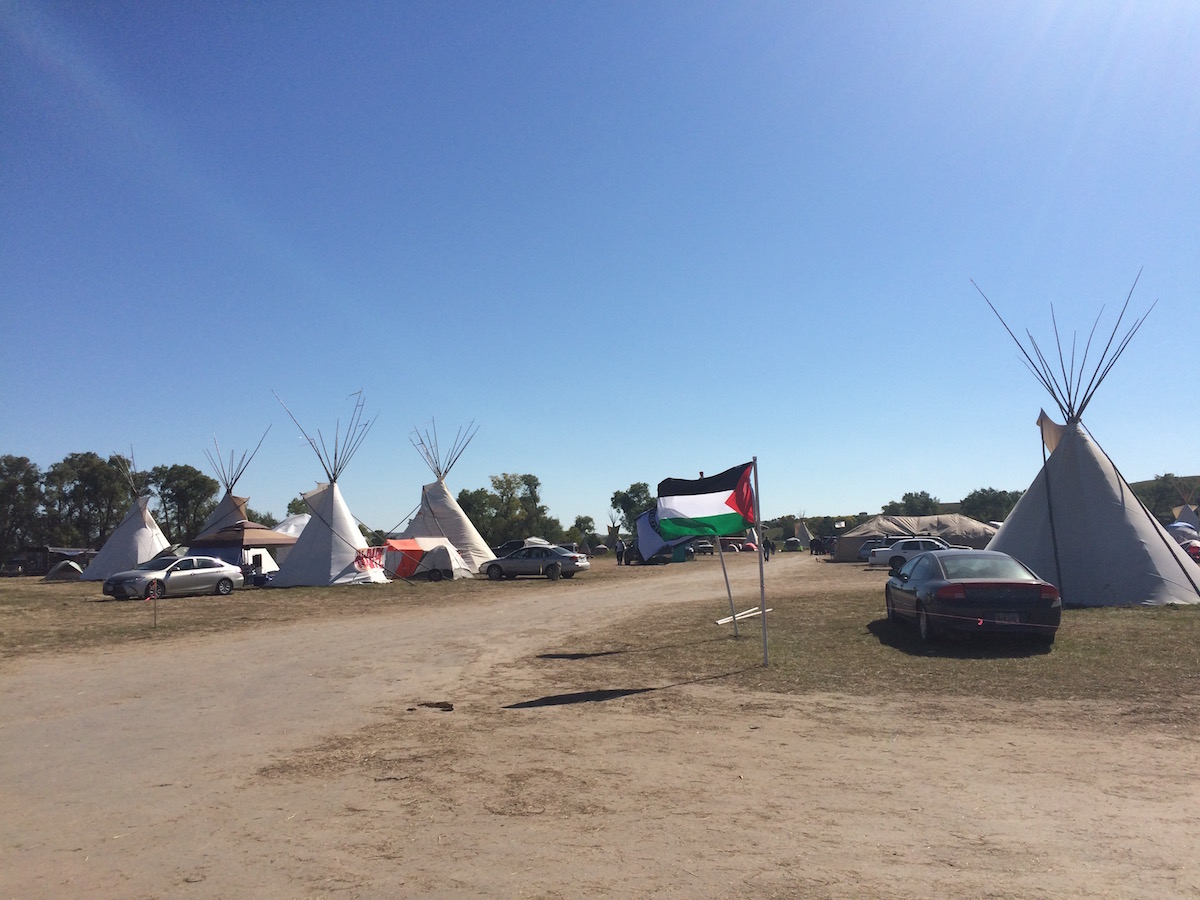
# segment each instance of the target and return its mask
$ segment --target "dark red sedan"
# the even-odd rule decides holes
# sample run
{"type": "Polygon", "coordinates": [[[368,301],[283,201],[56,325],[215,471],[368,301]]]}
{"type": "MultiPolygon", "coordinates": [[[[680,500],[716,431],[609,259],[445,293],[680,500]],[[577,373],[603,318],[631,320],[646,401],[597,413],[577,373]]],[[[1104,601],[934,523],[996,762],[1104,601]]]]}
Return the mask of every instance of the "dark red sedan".
{"type": "Polygon", "coordinates": [[[1040,578],[1030,569],[1006,553],[982,550],[943,550],[926,552],[916,556],[890,575],[884,592],[889,621],[908,620],[915,622],[923,642],[945,633],[997,633],[1029,636],[1047,645],[1053,644],[1061,618],[1061,599],[1056,587],[1040,578]]]}

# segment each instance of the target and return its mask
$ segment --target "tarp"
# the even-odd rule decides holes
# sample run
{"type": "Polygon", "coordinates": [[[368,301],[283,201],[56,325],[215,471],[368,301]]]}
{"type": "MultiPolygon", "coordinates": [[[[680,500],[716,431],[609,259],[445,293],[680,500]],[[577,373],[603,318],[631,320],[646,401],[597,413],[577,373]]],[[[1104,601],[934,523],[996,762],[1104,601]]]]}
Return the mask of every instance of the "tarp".
{"type": "Polygon", "coordinates": [[[471,571],[455,547],[446,538],[411,538],[407,539],[388,539],[385,543],[383,566],[389,576],[402,578],[429,577],[436,579],[440,577],[467,578],[472,576],[471,571]]]}
{"type": "Polygon", "coordinates": [[[866,540],[891,537],[908,537],[922,535],[930,535],[940,538],[950,544],[967,546],[977,549],[985,548],[997,531],[995,527],[961,514],[913,516],[879,515],[838,536],[833,561],[859,561],[859,549],[866,540]]]}

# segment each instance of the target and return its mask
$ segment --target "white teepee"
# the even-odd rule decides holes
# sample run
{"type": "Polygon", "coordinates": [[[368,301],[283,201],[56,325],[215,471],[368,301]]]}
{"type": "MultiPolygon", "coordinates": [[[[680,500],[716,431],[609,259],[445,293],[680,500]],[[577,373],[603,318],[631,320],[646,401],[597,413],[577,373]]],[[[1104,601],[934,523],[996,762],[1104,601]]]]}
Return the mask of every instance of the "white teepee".
{"type": "Polygon", "coordinates": [[[250,456],[243,452],[239,461],[235,463],[232,451],[227,465],[222,458],[215,437],[214,444],[217,451],[215,455],[205,450],[206,455],[216,472],[225,492],[218,504],[206,520],[195,537],[205,537],[226,527],[247,519],[246,508],[249,498],[234,496],[233,489],[258,451],[269,427],[250,456]]]}
{"type": "Polygon", "coordinates": [[[125,517],[81,575],[81,579],[93,581],[102,580],[115,573],[130,570],[171,546],[148,510],[149,496],[140,496],[134,503],[125,517]]]}
{"type": "Polygon", "coordinates": [[[337,481],[373,423],[361,423],[363,402],[360,393],[344,439],[339,426],[335,434],[332,450],[328,452],[319,433],[320,446],[301,428],[302,432],[319,459],[329,480],[302,496],[308,505],[311,517],[270,583],[272,587],[313,586],[388,582],[381,565],[382,551],[372,553],[340,491],[337,481]]]}
{"type": "Polygon", "coordinates": [[[1057,369],[1049,364],[1030,334],[1031,355],[1005,324],[1034,374],[1052,396],[1067,422],[1058,426],[1043,412],[1038,421],[1048,457],[1037,477],[1018,502],[987,547],[1014,556],[1059,588],[1065,605],[1079,607],[1178,604],[1200,604],[1200,570],[1135,495],[1114,464],[1085,429],[1081,417],[1091,398],[1146,317],[1137,320],[1123,339],[1117,340],[1117,332],[1129,302],[1128,298],[1095,368],[1086,372],[1091,334],[1077,369],[1073,345],[1069,367],[1059,341],[1057,369]]]}
{"type": "Polygon", "coordinates": [[[390,537],[401,538],[445,537],[458,551],[472,573],[478,573],[482,565],[496,557],[447,487],[445,477],[466,448],[477,430],[468,426],[466,432],[460,429],[448,454],[442,458],[435,433],[415,433],[412,442],[436,476],[435,482],[423,486],[420,505],[404,530],[390,537]]]}

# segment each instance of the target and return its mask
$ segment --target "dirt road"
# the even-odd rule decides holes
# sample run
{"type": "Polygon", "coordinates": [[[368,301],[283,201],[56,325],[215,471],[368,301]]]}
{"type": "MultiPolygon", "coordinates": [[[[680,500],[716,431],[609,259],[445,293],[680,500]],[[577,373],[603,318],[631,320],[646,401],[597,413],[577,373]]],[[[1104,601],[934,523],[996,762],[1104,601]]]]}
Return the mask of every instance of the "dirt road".
{"type": "MultiPolygon", "coordinates": [[[[389,614],[86,653],[32,658],[5,666],[0,703],[0,894],[7,897],[456,896],[654,895],[669,897],[1200,897],[1200,755],[1195,747],[1165,732],[1118,733],[1067,704],[1005,705],[931,699],[905,704],[833,695],[786,696],[733,692],[716,680],[685,685],[591,683],[575,676],[574,637],[645,606],[722,597],[706,566],[672,566],[650,577],[589,584],[586,575],[551,590],[501,585],[495,600],[445,609],[397,609],[389,614]]],[[[772,560],[771,577],[835,578],[837,569],[796,553],[772,560]]],[[[756,570],[739,566],[734,590],[749,596],[756,570]]]]}

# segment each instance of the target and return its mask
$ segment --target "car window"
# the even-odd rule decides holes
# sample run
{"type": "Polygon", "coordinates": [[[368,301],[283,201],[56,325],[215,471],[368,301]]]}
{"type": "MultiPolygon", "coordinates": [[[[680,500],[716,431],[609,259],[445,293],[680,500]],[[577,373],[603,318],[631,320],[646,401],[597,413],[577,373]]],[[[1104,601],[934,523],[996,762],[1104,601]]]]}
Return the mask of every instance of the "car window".
{"type": "Polygon", "coordinates": [[[899,575],[904,576],[911,577],[914,569],[920,560],[920,556],[906,562],[899,571],[899,575]]]}
{"type": "Polygon", "coordinates": [[[218,560],[211,558],[197,558],[196,563],[196,569],[208,569],[217,568],[221,565],[218,560]]]}
{"type": "Polygon", "coordinates": [[[194,560],[190,558],[185,558],[179,560],[174,566],[171,571],[175,572],[186,571],[191,571],[194,567],[194,560]]]}
{"type": "Polygon", "coordinates": [[[936,560],[932,557],[923,554],[914,558],[913,563],[915,563],[911,578],[918,580],[926,580],[933,576],[937,567],[936,560]]]}
{"type": "Polygon", "coordinates": [[[1034,580],[1032,574],[1014,559],[1007,557],[979,557],[968,554],[963,554],[944,557],[942,564],[948,578],[955,579],[985,578],[1030,581],[1034,580]]]}

